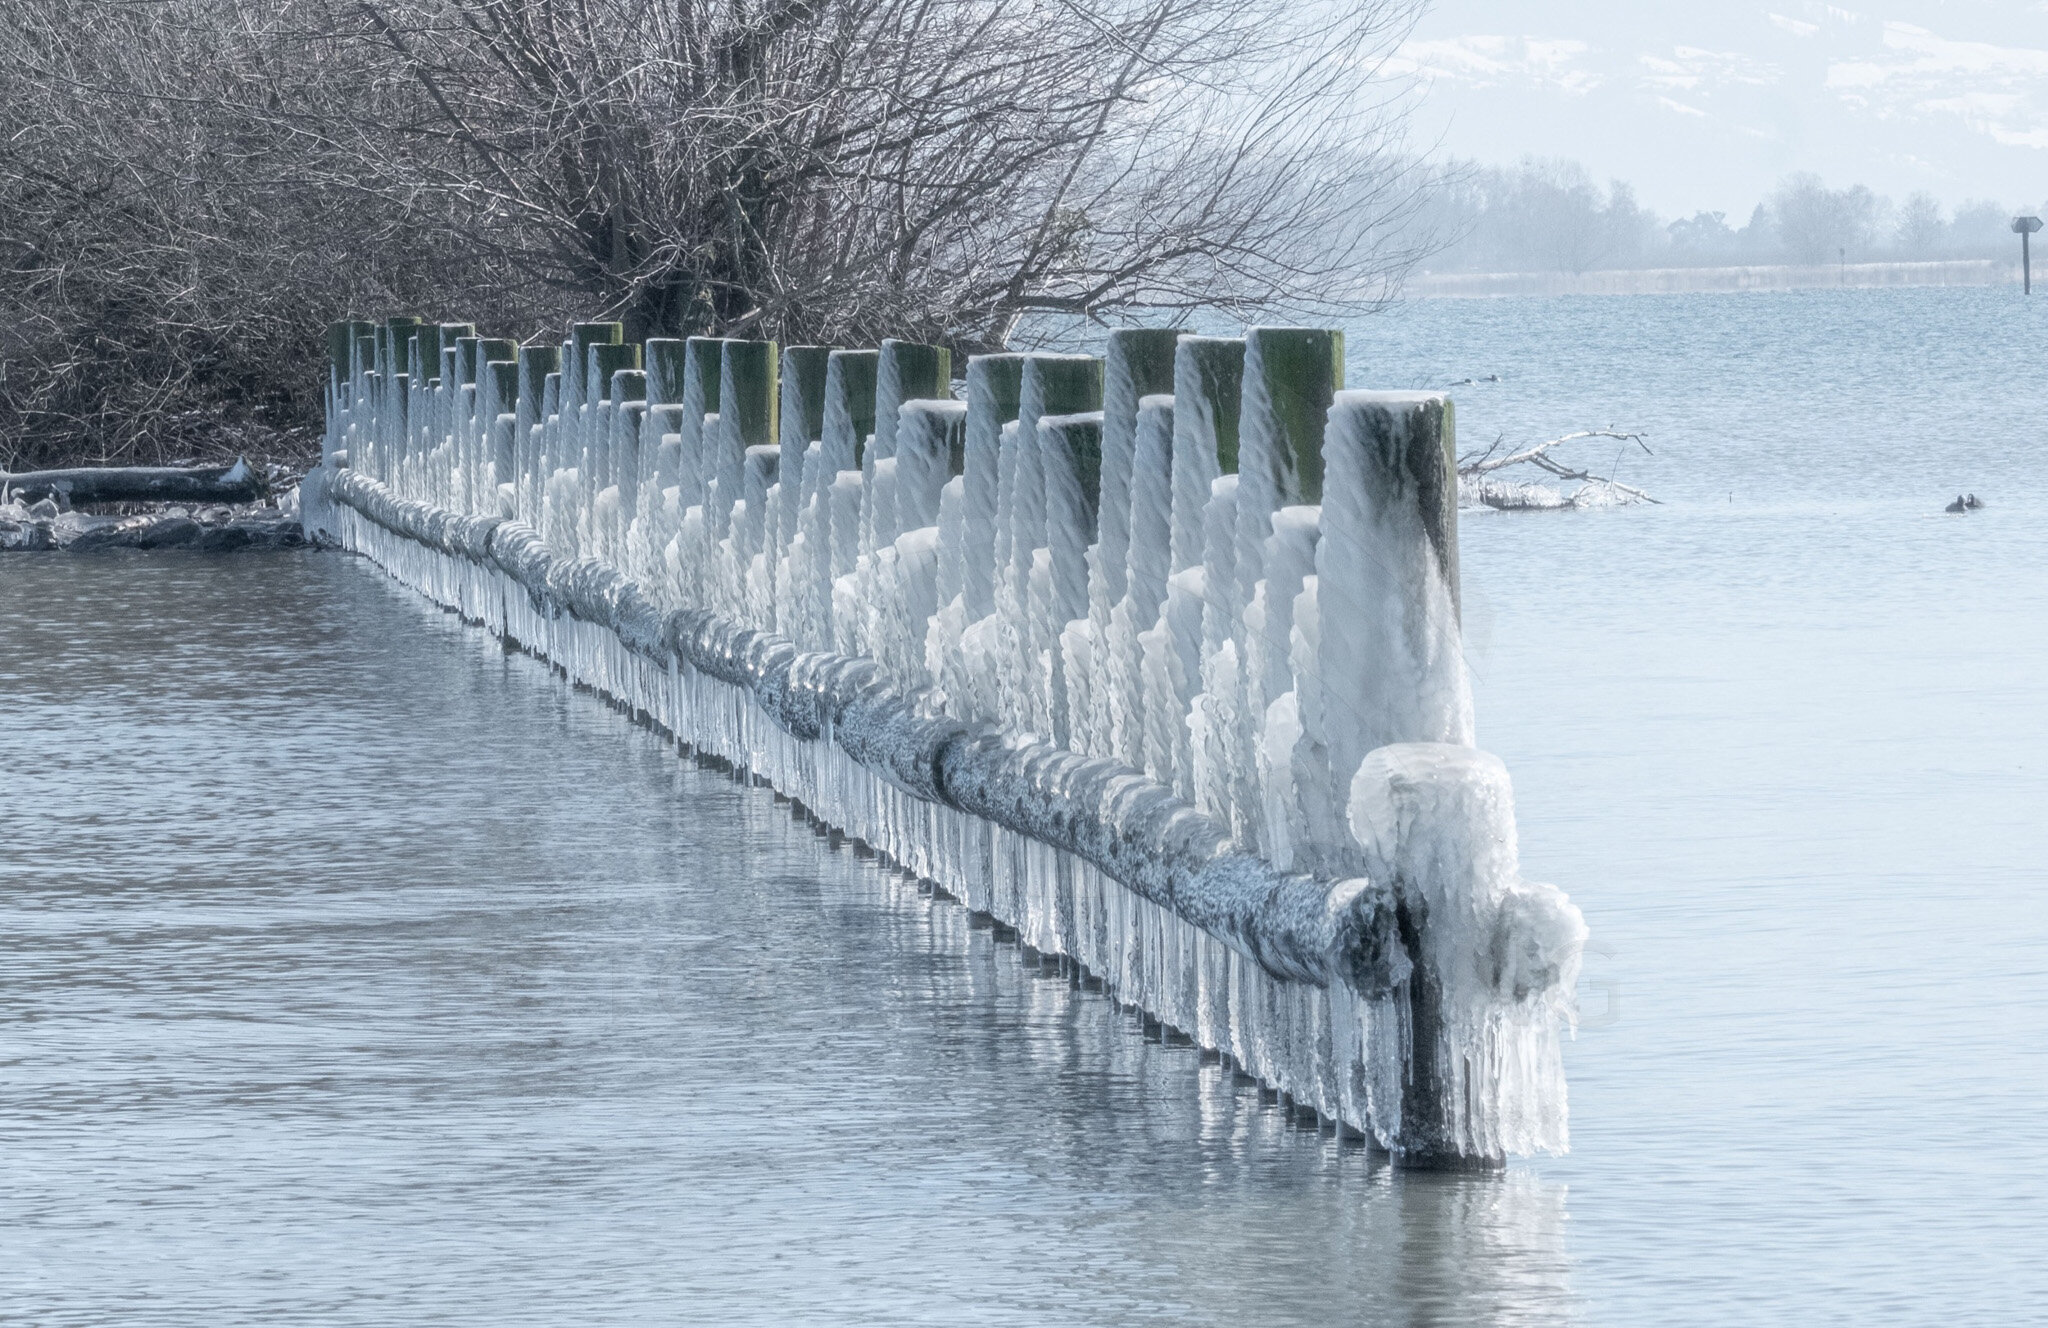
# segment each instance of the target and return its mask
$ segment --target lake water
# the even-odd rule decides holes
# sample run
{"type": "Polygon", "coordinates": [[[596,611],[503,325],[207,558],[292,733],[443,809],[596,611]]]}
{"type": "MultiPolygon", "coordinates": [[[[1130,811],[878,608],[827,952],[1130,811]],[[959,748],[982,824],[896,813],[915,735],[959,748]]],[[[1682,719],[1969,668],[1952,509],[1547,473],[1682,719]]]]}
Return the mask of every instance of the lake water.
{"type": "Polygon", "coordinates": [[[1486,1178],[1412,1175],[1283,1120],[1191,1051],[1151,1042],[1107,1001],[1033,972],[961,913],[816,835],[769,794],[696,767],[601,703],[338,554],[17,556],[0,563],[0,1320],[42,1323],[1848,1323],[2028,1322],[2048,1293],[2039,1250],[2048,1222],[2048,540],[2040,352],[2048,302],[1973,290],[1425,302],[1352,328],[1352,385],[1429,386],[1500,373],[1456,392],[1466,445],[1609,425],[1648,429],[1655,455],[1621,454],[1622,476],[1668,501],[1625,511],[1469,517],[1463,529],[1467,625],[1483,741],[1516,775],[1525,870],[1569,889],[1593,927],[1579,1038],[1567,1049],[1575,1149],[1486,1178]],[[1962,489],[1990,505],[1963,518],[1939,510],[1962,489]]]}

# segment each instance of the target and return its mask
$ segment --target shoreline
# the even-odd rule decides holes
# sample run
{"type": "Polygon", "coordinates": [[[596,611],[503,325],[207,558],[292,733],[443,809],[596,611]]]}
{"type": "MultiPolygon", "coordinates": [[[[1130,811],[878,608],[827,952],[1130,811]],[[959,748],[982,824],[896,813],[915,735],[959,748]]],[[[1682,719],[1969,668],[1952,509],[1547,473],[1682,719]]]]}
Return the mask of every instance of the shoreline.
{"type": "Polygon", "coordinates": [[[1583,272],[1426,273],[1410,278],[1403,293],[1413,299],[1484,298],[1536,295],[1613,295],[1764,292],[1833,289],[1890,289],[1920,287],[1988,287],[2020,284],[2019,264],[1989,259],[1818,265],[1767,265],[1685,268],[1608,269],[1583,272]]]}

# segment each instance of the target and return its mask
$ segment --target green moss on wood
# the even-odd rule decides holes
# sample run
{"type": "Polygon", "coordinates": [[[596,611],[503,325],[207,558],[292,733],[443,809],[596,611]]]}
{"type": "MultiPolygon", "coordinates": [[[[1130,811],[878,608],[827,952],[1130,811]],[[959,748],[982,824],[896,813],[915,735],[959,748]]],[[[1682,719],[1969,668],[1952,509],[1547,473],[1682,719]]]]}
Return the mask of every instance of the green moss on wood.
{"type": "Polygon", "coordinates": [[[611,342],[599,342],[591,345],[587,351],[585,400],[590,403],[612,400],[610,393],[613,375],[623,370],[641,368],[640,345],[611,342]]]}
{"type": "Polygon", "coordinates": [[[779,373],[786,405],[794,407],[799,414],[794,418],[778,422],[797,428],[804,442],[815,441],[822,436],[828,361],[832,348],[825,346],[801,345],[782,348],[779,373]]]}
{"type": "Polygon", "coordinates": [[[644,361],[647,378],[647,400],[651,406],[677,404],[683,400],[686,342],[679,338],[650,338],[644,342],[644,361]]]}
{"type": "Polygon", "coordinates": [[[1109,333],[1106,358],[1121,359],[1134,386],[1133,400],[1156,394],[1170,394],[1173,390],[1175,354],[1181,334],[1178,329],[1120,329],[1109,333]]]}
{"type": "Polygon", "coordinates": [[[1041,415],[1068,415],[1101,410],[1102,403],[1104,363],[1099,357],[1036,355],[1029,358],[1042,387],[1041,415]]]}
{"type": "Polygon", "coordinates": [[[726,340],[723,345],[719,412],[723,426],[736,429],[742,448],[775,443],[778,402],[778,348],[774,341],[726,340]]]}
{"type": "Polygon", "coordinates": [[[828,384],[836,386],[841,403],[850,419],[855,445],[855,465],[861,465],[867,436],[874,430],[879,352],[875,350],[846,349],[830,351],[828,363],[828,384]]]}
{"type": "Polygon", "coordinates": [[[1321,501],[1323,475],[1322,446],[1331,400],[1343,386],[1344,337],[1340,330],[1297,328],[1251,328],[1246,340],[1257,345],[1267,399],[1271,404],[1280,437],[1273,460],[1275,492],[1281,505],[1313,504],[1321,501]]]}
{"type": "Polygon", "coordinates": [[[707,414],[720,411],[719,390],[720,376],[722,371],[723,339],[711,337],[691,337],[686,340],[686,385],[693,381],[702,391],[703,411],[707,414]]]}

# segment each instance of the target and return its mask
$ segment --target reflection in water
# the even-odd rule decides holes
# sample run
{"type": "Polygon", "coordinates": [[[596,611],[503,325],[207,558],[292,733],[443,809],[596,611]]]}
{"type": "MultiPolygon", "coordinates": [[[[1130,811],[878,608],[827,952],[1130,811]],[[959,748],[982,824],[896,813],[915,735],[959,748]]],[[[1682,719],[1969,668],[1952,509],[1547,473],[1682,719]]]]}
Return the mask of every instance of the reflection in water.
{"type": "Polygon", "coordinates": [[[1193,1050],[1146,1041],[1136,1017],[1033,966],[947,904],[819,837],[771,795],[679,761],[654,735],[334,554],[252,559],[159,555],[13,561],[0,573],[0,693],[12,702],[0,750],[13,826],[0,847],[8,974],[0,989],[0,1147],[6,1157],[0,1297],[50,1320],[609,1322],[1550,1323],[1573,1319],[1562,1186],[1535,1178],[1401,1174],[1364,1150],[1300,1128],[1193,1050]]]}

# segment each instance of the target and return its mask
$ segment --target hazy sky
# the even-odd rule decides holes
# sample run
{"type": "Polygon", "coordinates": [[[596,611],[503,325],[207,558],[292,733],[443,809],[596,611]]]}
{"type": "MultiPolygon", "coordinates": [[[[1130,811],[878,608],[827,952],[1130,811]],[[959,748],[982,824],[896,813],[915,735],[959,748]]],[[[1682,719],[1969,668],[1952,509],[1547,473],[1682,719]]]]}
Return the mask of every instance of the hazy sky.
{"type": "Polygon", "coordinates": [[[1395,62],[1427,85],[1414,124],[1418,136],[1457,156],[1504,164],[1528,155],[1576,157],[1598,177],[1634,182],[1642,201],[1667,216],[1723,209],[1735,223],[1786,173],[1810,169],[1837,186],[1860,182],[1897,198],[1924,188],[1951,206],[1969,197],[2012,203],[2048,198],[2048,0],[1879,0],[1847,6],[1792,0],[1437,0],[1395,62]]]}

